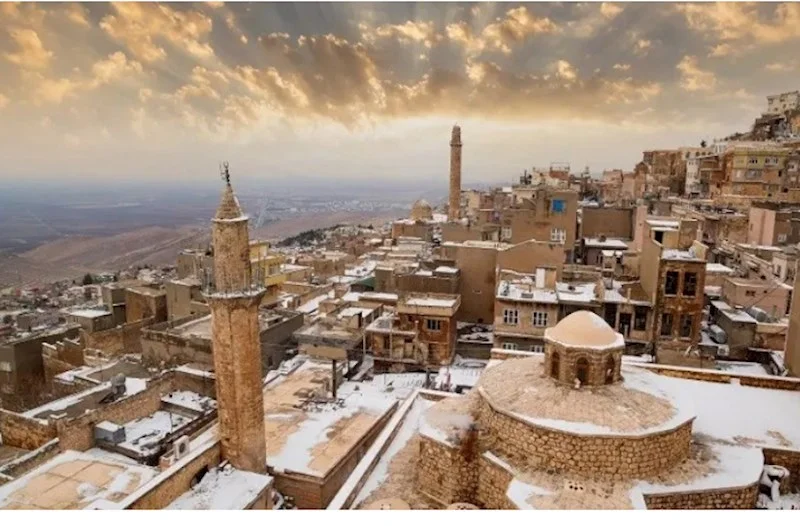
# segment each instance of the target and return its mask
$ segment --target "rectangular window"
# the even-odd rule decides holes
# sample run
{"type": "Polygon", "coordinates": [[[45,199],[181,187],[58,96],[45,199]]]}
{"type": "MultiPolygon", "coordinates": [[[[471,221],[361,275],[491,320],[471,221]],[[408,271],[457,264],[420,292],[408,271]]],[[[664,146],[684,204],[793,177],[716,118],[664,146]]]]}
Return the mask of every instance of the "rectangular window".
{"type": "Polygon", "coordinates": [[[544,347],[545,346],[541,345],[536,344],[538,345],[533,345],[530,347],[530,351],[532,352],[539,353],[543,353],[544,351],[544,347]]]}
{"type": "Polygon", "coordinates": [[[426,327],[428,331],[437,331],[437,332],[441,330],[441,320],[435,319],[426,319],[426,327]]]}
{"type": "Polygon", "coordinates": [[[566,230],[562,228],[553,228],[551,231],[551,242],[564,243],[566,240],[566,230]]]}
{"type": "Polygon", "coordinates": [[[502,344],[502,348],[506,350],[518,350],[518,345],[515,343],[511,343],[507,342],[502,344]]]}
{"type": "Polygon", "coordinates": [[[697,290],[697,274],[692,272],[684,272],[683,295],[685,296],[692,297],[696,296],[697,290]]]}
{"type": "Polygon", "coordinates": [[[749,290],[747,291],[745,291],[745,296],[748,297],[755,297],[756,293],[755,291],[749,290]]]}
{"type": "Polygon", "coordinates": [[[665,336],[667,337],[672,335],[672,330],[673,318],[671,313],[665,313],[662,315],[662,319],[660,333],[661,336],[665,336]]]}
{"type": "Polygon", "coordinates": [[[634,330],[641,331],[646,330],[648,308],[643,306],[636,306],[634,313],[634,330]]]}
{"type": "Polygon", "coordinates": [[[666,271],[664,290],[666,295],[676,295],[678,291],[679,273],[676,271],[666,271]]]}
{"type": "Polygon", "coordinates": [[[680,321],[680,325],[679,334],[681,338],[691,338],[693,330],[693,315],[682,315],[680,321]]]}
{"type": "Polygon", "coordinates": [[[566,212],[566,207],[564,199],[554,199],[551,203],[551,212],[554,214],[560,214],[566,212]]]}
{"type": "Polygon", "coordinates": [[[510,227],[502,227],[501,233],[502,239],[503,241],[507,241],[511,239],[512,237],[512,228],[510,227]]]}
{"type": "Polygon", "coordinates": [[[518,310],[512,309],[504,309],[503,314],[503,323],[507,325],[518,325],[519,321],[519,314],[518,310]]]}
{"type": "Polygon", "coordinates": [[[548,312],[533,312],[533,318],[532,322],[534,327],[546,327],[548,322],[548,312]]]}
{"type": "Polygon", "coordinates": [[[779,234],[777,237],[777,241],[780,243],[785,243],[787,239],[787,235],[785,234],[779,234]]]}

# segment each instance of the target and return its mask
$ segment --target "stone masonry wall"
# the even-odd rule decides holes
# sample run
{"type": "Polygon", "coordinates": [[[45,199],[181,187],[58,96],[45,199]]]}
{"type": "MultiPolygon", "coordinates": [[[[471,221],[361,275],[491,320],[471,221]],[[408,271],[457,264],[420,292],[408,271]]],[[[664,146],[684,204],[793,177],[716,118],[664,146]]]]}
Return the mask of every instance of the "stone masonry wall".
{"type": "Polygon", "coordinates": [[[184,465],[176,466],[175,472],[165,477],[161,481],[154,484],[130,505],[127,509],[146,509],[153,510],[165,508],[184,493],[188,491],[195,476],[203,469],[210,469],[219,465],[221,461],[219,444],[217,443],[184,465]]]}
{"type": "Polygon", "coordinates": [[[507,497],[508,488],[513,478],[512,474],[484,456],[478,459],[478,481],[475,499],[475,504],[486,509],[518,509],[510,501],[507,497]]]}
{"type": "Polygon", "coordinates": [[[18,477],[26,473],[43,464],[61,453],[58,439],[54,439],[39,448],[24,455],[6,464],[0,468],[0,474],[13,479],[18,477]]]}
{"type": "Polygon", "coordinates": [[[689,493],[677,493],[653,495],[644,495],[644,499],[648,509],[755,509],[758,492],[758,483],[744,488],[714,490],[689,493]]]}
{"type": "Polygon", "coordinates": [[[418,469],[418,488],[421,493],[442,506],[446,506],[455,502],[470,502],[474,495],[477,482],[477,471],[473,462],[465,452],[465,448],[459,449],[450,447],[421,435],[418,469]]]}
{"type": "Polygon", "coordinates": [[[41,422],[35,419],[22,416],[16,413],[0,409],[0,436],[2,436],[3,444],[28,450],[33,450],[38,448],[49,442],[57,437],[56,431],[55,427],[50,424],[41,422]]]}
{"type": "Polygon", "coordinates": [[[577,361],[584,358],[588,363],[587,380],[583,385],[606,385],[606,372],[611,362],[608,360],[613,360],[613,374],[612,383],[620,380],[621,357],[622,353],[622,348],[600,351],[594,350],[590,351],[567,348],[560,344],[548,341],[546,344],[544,369],[550,378],[554,353],[558,353],[559,361],[558,381],[572,385],[577,377],[577,361]]]}
{"type": "Polygon", "coordinates": [[[741,385],[760,388],[786,390],[796,391],[800,389],[800,379],[774,376],[745,376],[733,375],[714,370],[701,370],[677,367],[675,366],[663,366],[651,364],[637,364],[637,366],[665,376],[694,380],[722,383],[731,383],[734,379],[738,380],[741,385]]]}
{"type": "Polygon", "coordinates": [[[782,494],[787,489],[791,491],[797,491],[800,487],[800,451],[774,448],[764,448],[763,451],[766,465],[778,465],[787,468],[790,472],[789,483],[788,488],[781,487],[782,494]]]}
{"type": "Polygon", "coordinates": [[[94,426],[98,423],[106,420],[119,425],[135,419],[147,416],[158,410],[161,406],[161,397],[174,390],[174,378],[168,374],[149,381],[145,390],[130,396],[97,408],[91,412],[75,418],[66,420],[57,420],[56,425],[63,450],[71,449],[81,451],[86,451],[94,446],[94,426]]]}
{"type": "Polygon", "coordinates": [[[643,478],[657,474],[678,464],[688,456],[690,447],[692,422],[687,422],[672,430],[639,437],[613,436],[581,436],[535,426],[511,416],[492,406],[483,392],[479,390],[481,396],[478,413],[478,421],[481,431],[481,439],[504,456],[536,463],[543,469],[550,468],[588,476],[606,476],[615,480],[643,478]]]}

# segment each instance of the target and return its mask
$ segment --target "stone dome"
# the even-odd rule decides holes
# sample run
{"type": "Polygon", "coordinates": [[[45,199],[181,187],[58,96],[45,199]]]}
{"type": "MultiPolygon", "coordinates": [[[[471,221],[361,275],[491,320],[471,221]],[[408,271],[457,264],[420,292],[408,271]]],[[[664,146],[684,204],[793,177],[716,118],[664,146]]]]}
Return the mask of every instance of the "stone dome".
{"type": "Polygon", "coordinates": [[[570,314],[553,327],[545,330],[544,337],[546,341],[554,342],[566,347],[574,348],[602,350],[625,346],[624,337],[609,326],[607,322],[592,311],[581,310],[570,314]]]}
{"type": "Polygon", "coordinates": [[[411,219],[416,221],[423,220],[429,220],[433,218],[433,210],[430,204],[424,199],[418,199],[412,206],[411,219]]]}
{"type": "Polygon", "coordinates": [[[554,327],[546,329],[544,334],[545,346],[545,365],[548,376],[562,383],[575,384],[577,379],[580,385],[595,386],[612,384],[621,380],[621,367],[622,353],[625,347],[624,337],[609,326],[606,321],[593,312],[584,310],[572,313],[561,321],[554,327]]]}

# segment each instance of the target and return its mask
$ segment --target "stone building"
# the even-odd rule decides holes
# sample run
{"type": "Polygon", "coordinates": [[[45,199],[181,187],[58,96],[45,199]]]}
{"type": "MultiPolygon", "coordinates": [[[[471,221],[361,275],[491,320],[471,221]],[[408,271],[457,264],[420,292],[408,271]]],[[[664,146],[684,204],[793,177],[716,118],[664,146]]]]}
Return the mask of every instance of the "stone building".
{"type": "Polygon", "coordinates": [[[544,352],[544,335],[546,328],[554,326],[558,322],[559,312],[558,296],[556,288],[557,274],[555,269],[541,268],[534,274],[525,274],[501,270],[498,277],[498,288],[496,294],[494,314],[494,347],[512,350],[521,350],[537,352],[544,352]]]}
{"type": "Polygon", "coordinates": [[[731,305],[746,309],[756,308],[762,311],[769,317],[780,319],[789,314],[792,291],[792,286],[778,281],[729,277],[723,281],[721,292],[724,300],[731,305]]]}
{"type": "Polygon", "coordinates": [[[401,297],[396,306],[396,313],[388,313],[373,321],[366,329],[367,346],[373,352],[376,371],[395,370],[414,370],[421,371],[451,363],[454,355],[457,333],[456,317],[461,305],[460,296],[452,294],[408,293],[401,297]]]}
{"type": "Polygon", "coordinates": [[[624,340],[597,315],[578,311],[546,331],[544,354],[496,350],[476,386],[463,396],[421,391],[394,429],[395,437],[384,446],[394,453],[380,459],[381,470],[370,468],[365,462],[328,508],[372,508],[389,497],[412,509],[448,509],[454,506],[490,509],[753,509],[757,501],[780,506],[781,497],[775,492],[768,502],[758,493],[764,473],[779,473],[781,493],[793,491],[798,481],[791,475],[799,460],[796,438],[783,443],[790,449],[780,450],[769,429],[778,424],[786,433],[793,424],[739,419],[745,404],[754,416],[763,411],[775,415],[789,405],[756,407],[748,402],[754,396],[764,401],[796,396],[784,390],[797,381],[782,379],[745,389],[713,374],[624,361],[624,340]],[[793,468],[776,468],[771,463],[793,468]]]}
{"type": "Polygon", "coordinates": [[[800,209],[792,208],[773,202],[758,202],[751,205],[749,212],[747,243],[754,245],[778,246],[787,245],[793,245],[800,241],[800,209]]]}

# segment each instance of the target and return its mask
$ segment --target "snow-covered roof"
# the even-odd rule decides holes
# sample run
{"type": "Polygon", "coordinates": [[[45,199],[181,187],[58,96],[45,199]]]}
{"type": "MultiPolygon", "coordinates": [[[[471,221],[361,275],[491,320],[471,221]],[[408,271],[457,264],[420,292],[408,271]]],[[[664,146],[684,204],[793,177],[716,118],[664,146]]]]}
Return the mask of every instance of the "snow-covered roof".
{"type": "Polygon", "coordinates": [[[704,261],[695,255],[695,251],[691,249],[689,250],[667,249],[662,251],[661,258],[664,260],[673,260],[696,261],[704,261]]]}
{"type": "Polygon", "coordinates": [[[595,282],[579,283],[575,283],[557,282],[556,287],[557,294],[559,302],[584,303],[590,303],[596,301],[595,286],[595,282]]]}
{"type": "Polygon", "coordinates": [[[318,309],[321,302],[327,299],[335,298],[335,294],[332,290],[330,292],[323,294],[317,296],[298,307],[297,310],[298,311],[305,314],[311,314],[315,313],[318,309]]]}
{"type": "Polygon", "coordinates": [[[410,306],[431,307],[438,307],[449,308],[454,307],[458,300],[458,298],[446,298],[424,297],[418,297],[412,296],[404,301],[405,304],[410,306]]]}
{"type": "Polygon", "coordinates": [[[735,271],[731,268],[719,263],[714,263],[710,262],[706,264],[706,273],[732,274],[735,271]]]}
{"type": "Polygon", "coordinates": [[[98,309],[78,309],[66,311],[65,314],[73,316],[88,318],[96,318],[105,316],[109,316],[113,313],[104,309],[98,309]]]}
{"type": "Polygon", "coordinates": [[[625,347],[624,337],[610,327],[606,321],[592,311],[580,310],[569,315],[560,321],[555,326],[545,329],[544,336],[545,340],[557,343],[569,347],[579,347],[583,349],[592,349],[601,350],[625,347]]]}
{"type": "Polygon", "coordinates": [[[586,247],[593,248],[599,248],[623,250],[627,250],[628,246],[626,242],[620,239],[610,238],[603,239],[599,238],[587,237],[589,238],[584,238],[584,243],[586,247]]]}
{"type": "Polygon", "coordinates": [[[172,510],[240,510],[245,509],[253,503],[272,483],[273,478],[267,475],[238,470],[227,464],[223,469],[215,468],[208,472],[196,486],[180,496],[165,509],[172,510]]]}
{"type": "Polygon", "coordinates": [[[454,267],[446,266],[440,266],[436,268],[434,272],[441,273],[454,274],[458,273],[459,269],[454,267]]]}
{"type": "Polygon", "coordinates": [[[553,304],[558,303],[558,296],[555,289],[536,288],[531,283],[521,283],[517,281],[507,281],[503,280],[498,283],[496,294],[498,298],[524,302],[541,303],[549,303],[553,304]]]}

